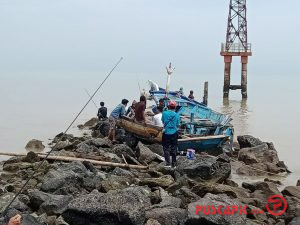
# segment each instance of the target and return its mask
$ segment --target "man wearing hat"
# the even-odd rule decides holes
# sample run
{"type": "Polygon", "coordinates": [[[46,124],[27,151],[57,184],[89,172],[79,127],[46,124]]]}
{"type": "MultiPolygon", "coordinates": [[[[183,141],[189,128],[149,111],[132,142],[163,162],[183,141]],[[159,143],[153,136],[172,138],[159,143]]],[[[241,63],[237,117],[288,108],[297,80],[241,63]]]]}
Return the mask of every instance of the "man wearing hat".
{"type": "Polygon", "coordinates": [[[176,102],[171,100],[168,104],[168,110],[164,111],[162,115],[162,120],[164,127],[163,135],[162,138],[162,142],[166,164],[166,167],[171,167],[171,165],[174,169],[176,165],[176,158],[178,134],[178,128],[180,124],[180,119],[179,115],[175,112],[176,108],[176,102]],[[172,164],[170,161],[170,155],[172,159],[172,164]]]}

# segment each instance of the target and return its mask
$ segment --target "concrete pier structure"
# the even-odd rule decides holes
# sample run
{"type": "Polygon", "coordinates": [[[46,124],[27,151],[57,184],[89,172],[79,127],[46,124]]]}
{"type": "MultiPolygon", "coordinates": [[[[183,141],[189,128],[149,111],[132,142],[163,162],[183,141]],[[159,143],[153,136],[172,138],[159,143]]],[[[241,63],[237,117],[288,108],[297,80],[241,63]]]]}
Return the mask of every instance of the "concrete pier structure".
{"type": "Polygon", "coordinates": [[[224,66],[224,76],[223,97],[228,99],[230,90],[234,90],[241,89],[242,98],[244,99],[248,97],[247,90],[247,78],[248,70],[247,72],[248,57],[252,55],[251,46],[248,42],[247,33],[247,27],[246,10],[247,12],[246,4],[246,0],[230,0],[229,7],[229,11],[227,28],[226,39],[226,43],[222,43],[220,55],[224,57],[225,68],[224,66]],[[237,56],[241,57],[241,85],[231,85],[231,65],[233,56],[237,56]]]}

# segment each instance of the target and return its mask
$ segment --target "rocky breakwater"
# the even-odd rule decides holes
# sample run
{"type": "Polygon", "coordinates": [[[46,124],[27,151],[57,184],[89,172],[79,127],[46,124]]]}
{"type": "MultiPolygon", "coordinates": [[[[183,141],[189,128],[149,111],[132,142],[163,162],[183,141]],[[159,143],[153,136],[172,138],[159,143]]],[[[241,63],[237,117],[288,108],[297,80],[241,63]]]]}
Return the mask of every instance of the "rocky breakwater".
{"type": "Polygon", "coordinates": [[[237,168],[236,172],[241,175],[256,176],[271,174],[289,173],[290,172],[284,162],[280,161],[276,150],[273,144],[268,142],[263,142],[259,139],[249,135],[237,136],[238,143],[238,147],[236,149],[235,155],[237,155],[237,160],[244,163],[247,166],[241,165],[237,168]]]}
{"type": "MultiPolygon", "coordinates": [[[[215,225],[228,224],[226,225],[247,224],[259,225],[268,224],[295,224],[300,214],[300,194],[299,186],[286,187],[281,193],[277,185],[272,180],[253,183],[246,182],[239,186],[231,179],[231,158],[223,154],[217,157],[197,153],[195,160],[189,160],[183,156],[178,156],[178,165],[176,169],[165,168],[161,157],[163,148],[159,145],[146,145],[140,142],[135,148],[131,148],[124,144],[113,144],[100,133],[94,131],[93,136],[77,137],[70,135],[61,136],[61,134],[54,138],[53,143],[58,143],[52,154],[122,163],[126,162],[132,164],[148,165],[148,170],[142,170],[103,166],[96,166],[87,161],[79,162],[63,162],[48,160],[37,171],[37,167],[41,159],[34,153],[30,152],[25,156],[12,158],[2,163],[3,167],[0,177],[0,212],[2,213],[5,207],[33,172],[36,171],[34,178],[29,182],[27,187],[12,204],[5,217],[0,218],[0,224],[7,224],[7,219],[17,214],[21,214],[23,218],[22,225],[40,225],[44,224],[55,225],[94,225],[98,224],[167,225],[210,224],[215,225]],[[198,206],[222,206],[225,210],[226,206],[247,206],[247,212],[254,210],[263,210],[264,214],[257,214],[209,215],[203,212],[195,213],[198,206]],[[280,216],[274,216],[268,213],[266,207],[267,201],[271,194],[283,195],[288,203],[287,211],[280,216]]],[[[254,155],[258,162],[259,163],[261,155],[254,155]]],[[[281,164],[274,160],[280,169],[281,164]]],[[[241,155],[244,148],[241,144],[241,155]]]]}

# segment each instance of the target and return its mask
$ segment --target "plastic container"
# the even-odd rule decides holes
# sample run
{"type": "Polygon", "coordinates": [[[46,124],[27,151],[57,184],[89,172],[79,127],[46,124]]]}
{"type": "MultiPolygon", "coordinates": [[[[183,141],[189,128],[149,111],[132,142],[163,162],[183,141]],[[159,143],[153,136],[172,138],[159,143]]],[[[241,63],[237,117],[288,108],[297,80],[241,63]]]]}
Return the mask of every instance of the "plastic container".
{"type": "Polygon", "coordinates": [[[187,149],[187,156],[186,154],[187,158],[187,159],[192,160],[196,159],[195,158],[195,150],[193,149],[187,149]]]}

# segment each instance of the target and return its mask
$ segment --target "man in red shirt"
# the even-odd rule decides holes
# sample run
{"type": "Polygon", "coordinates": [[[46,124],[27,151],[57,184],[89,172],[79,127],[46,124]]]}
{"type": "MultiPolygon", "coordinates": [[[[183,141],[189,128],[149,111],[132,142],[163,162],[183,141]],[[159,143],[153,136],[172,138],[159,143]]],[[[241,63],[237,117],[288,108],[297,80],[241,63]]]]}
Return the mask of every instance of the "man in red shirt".
{"type": "Polygon", "coordinates": [[[140,102],[138,102],[135,106],[135,120],[138,122],[145,123],[146,121],[145,116],[146,102],[146,98],[145,96],[141,96],[140,98],[140,102]]]}

